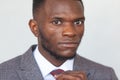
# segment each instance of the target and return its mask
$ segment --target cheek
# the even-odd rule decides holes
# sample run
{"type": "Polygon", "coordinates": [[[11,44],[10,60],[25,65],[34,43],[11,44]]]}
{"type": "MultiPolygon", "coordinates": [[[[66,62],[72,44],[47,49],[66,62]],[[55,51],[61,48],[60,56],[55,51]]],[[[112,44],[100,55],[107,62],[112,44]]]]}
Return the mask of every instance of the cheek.
{"type": "Polygon", "coordinates": [[[61,28],[54,26],[51,24],[49,22],[47,26],[46,24],[46,30],[45,28],[46,32],[46,36],[48,36],[50,40],[51,40],[56,42],[59,38],[61,34],[61,28]],[[48,26],[49,26],[49,27],[48,28],[48,26]]]}
{"type": "Polygon", "coordinates": [[[78,27],[77,32],[80,38],[83,36],[84,32],[84,26],[79,28],[78,27]]]}
{"type": "Polygon", "coordinates": [[[49,40],[51,44],[52,45],[56,47],[56,46],[60,39],[60,32],[54,31],[52,31],[51,35],[48,34],[49,37],[50,35],[49,40]]]}
{"type": "Polygon", "coordinates": [[[51,27],[45,27],[47,28],[43,27],[45,28],[40,31],[40,32],[42,43],[43,43],[48,47],[52,47],[50,46],[54,47],[55,45],[55,48],[58,41],[60,36],[59,37],[60,33],[60,32],[55,29],[49,28],[51,27]]]}

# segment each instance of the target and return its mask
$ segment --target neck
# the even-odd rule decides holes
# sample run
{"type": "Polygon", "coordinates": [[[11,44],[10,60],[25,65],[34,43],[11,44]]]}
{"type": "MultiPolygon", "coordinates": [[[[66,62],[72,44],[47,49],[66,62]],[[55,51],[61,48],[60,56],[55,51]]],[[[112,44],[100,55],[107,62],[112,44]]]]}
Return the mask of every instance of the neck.
{"type": "Polygon", "coordinates": [[[57,67],[61,66],[66,60],[67,59],[59,59],[53,56],[48,52],[45,50],[40,46],[38,46],[38,49],[41,54],[42,55],[52,64],[57,67]]]}

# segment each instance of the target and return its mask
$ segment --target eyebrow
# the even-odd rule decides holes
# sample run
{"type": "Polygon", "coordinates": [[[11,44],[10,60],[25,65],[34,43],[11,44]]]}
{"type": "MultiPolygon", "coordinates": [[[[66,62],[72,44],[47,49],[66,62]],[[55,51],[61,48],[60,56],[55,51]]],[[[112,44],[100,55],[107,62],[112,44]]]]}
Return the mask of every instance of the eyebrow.
{"type": "MultiPolygon", "coordinates": [[[[85,17],[80,17],[73,19],[74,21],[79,20],[85,20],[85,17]]],[[[52,17],[52,19],[65,20],[61,17],[52,17]]]]}
{"type": "Polygon", "coordinates": [[[80,17],[82,18],[77,18],[74,20],[85,20],[85,17],[80,17]]]}
{"type": "Polygon", "coordinates": [[[54,17],[51,19],[58,19],[62,20],[64,18],[58,17],[54,17]]]}

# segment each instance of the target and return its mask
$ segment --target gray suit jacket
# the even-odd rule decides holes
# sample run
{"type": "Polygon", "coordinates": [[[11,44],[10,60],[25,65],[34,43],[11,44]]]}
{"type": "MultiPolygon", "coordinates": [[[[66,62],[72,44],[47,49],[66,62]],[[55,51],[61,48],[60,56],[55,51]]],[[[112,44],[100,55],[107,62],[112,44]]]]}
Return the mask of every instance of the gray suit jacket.
{"type": "MultiPolygon", "coordinates": [[[[8,61],[1,64],[0,65],[0,80],[43,80],[43,78],[40,70],[39,69],[37,64],[34,58],[33,53],[34,50],[36,46],[32,46],[26,53],[22,55],[8,61]]],[[[118,80],[114,72],[111,68],[101,65],[86,59],[77,55],[75,58],[74,65],[74,70],[76,70],[85,71],[88,77],[88,80],[118,80]]]]}

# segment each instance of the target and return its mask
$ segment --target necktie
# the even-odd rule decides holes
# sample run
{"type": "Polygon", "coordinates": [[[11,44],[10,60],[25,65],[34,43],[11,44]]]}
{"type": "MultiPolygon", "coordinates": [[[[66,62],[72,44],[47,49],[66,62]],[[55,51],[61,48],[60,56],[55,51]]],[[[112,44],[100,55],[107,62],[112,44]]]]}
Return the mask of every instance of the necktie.
{"type": "Polygon", "coordinates": [[[54,70],[51,72],[49,73],[53,75],[53,76],[61,73],[65,71],[61,69],[56,69],[58,70],[54,70]]]}

